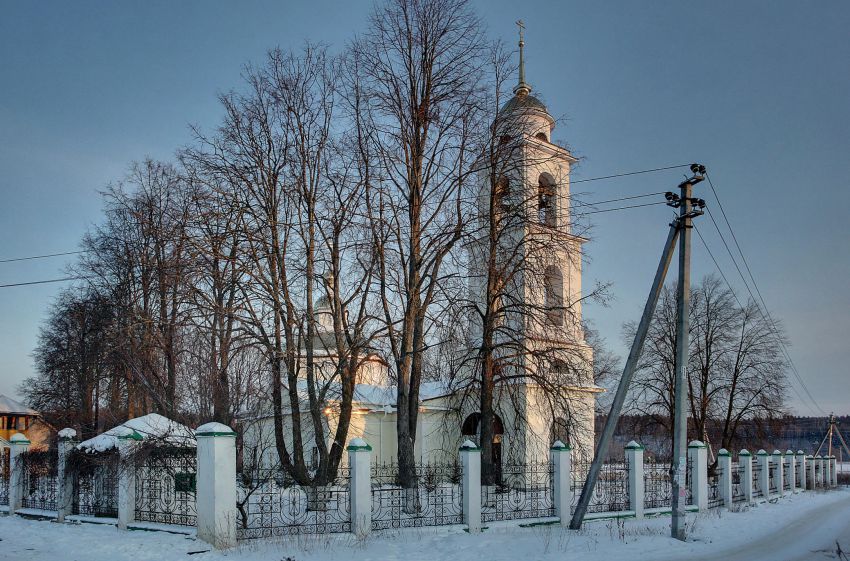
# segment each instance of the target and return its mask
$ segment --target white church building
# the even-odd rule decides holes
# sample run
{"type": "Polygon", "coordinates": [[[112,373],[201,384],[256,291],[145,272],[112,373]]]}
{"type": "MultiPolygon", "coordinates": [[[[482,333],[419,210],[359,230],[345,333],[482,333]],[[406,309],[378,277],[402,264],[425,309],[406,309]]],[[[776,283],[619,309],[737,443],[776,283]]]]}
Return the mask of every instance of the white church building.
{"type": "MultiPolygon", "coordinates": [[[[567,149],[552,142],[555,120],[524,80],[523,43],[521,38],[519,82],[499,113],[499,119],[510,125],[510,133],[503,137],[511,146],[509,171],[503,179],[506,193],[528,218],[514,237],[523,244],[520,253],[533,246],[547,249],[527,258],[546,261],[536,268],[537,274],[524,272],[512,282],[513,297],[528,302],[543,312],[539,322],[520,317],[521,345],[529,355],[516,357],[527,376],[519,376],[495,388],[494,457],[500,462],[525,462],[542,459],[555,439],[572,446],[576,453],[589,458],[593,455],[595,399],[602,389],[594,384],[592,351],[586,343],[581,321],[582,237],[572,234],[570,215],[570,167],[577,161],[567,149]],[[564,376],[560,369],[568,369],[571,376],[564,376]]],[[[417,461],[428,462],[454,458],[462,440],[480,438],[477,397],[442,380],[422,383],[415,448],[417,461]]],[[[396,462],[396,391],[388,364],[377,354],[366,357],[358,374],[348,439],[362,438],[372,446],[374,456],[378,462],[396,462]]],[[[273,418],[268,412],[243,418],[244,447],[263,447],[264,465],[278,464],[273,441],[273,418]]],[[[319,301],[317,313],[321,339],[330,341],[333,327],[327,302],[319,301]]],[[[490,205],[491,178],[484,174],[479,178],[481,195],[478,205],[490,205]]],[[[484,298],[481,279],[472,274],[468,289],[473,298],[484,298]]],[[[326,434],[333,435],[336,425],[333,403],[325,410],[326,434]]],[[[483,267],[473,247],[471,253],[472,269],[483,267]]],[[[334,350],[330,344],[324,352],[327,361],[333,358],[334,350]]],[[[471,349],[481,333],[469,333],[471,349]]],[[[304,445],[312,440],[305,432],[304,445]]],[[[318,452],[314,450],[312,456],[317,463],[318,452]]]]}

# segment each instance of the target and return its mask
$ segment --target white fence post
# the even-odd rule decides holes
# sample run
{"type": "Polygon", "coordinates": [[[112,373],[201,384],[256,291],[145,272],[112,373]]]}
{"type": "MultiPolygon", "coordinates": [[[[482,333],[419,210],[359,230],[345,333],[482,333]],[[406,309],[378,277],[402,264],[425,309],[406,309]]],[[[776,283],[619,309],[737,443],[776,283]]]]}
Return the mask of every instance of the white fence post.
{"type": "Polygon", "coordinates": [[[124,429],[117,437],[119,457],[118,472],[118,495],[117,499],[118,521],[118,529],[126,530],[135,519],[136,487],[136,464],[133,456],[137,442],[142,440],[142,436],[133,430],[126,427],[120,427],[124,429]]]}
{"type": "Polygon", "coordinates": [[[786,471],[785,476],[789,486],[789,493],[796,493],[796,459],[793,451],[789,449],[785,451],[786,467],[786,471]]]}
{"type": "Polygon", "coordinates": [[[694,440],[688,444],[688,460],[691,465],[691,491],[693,499],[693,504],[701,511],[707,510],[708,502],[707,455],[707,449],[705,444],[700,441],[694,440]]]}
{"type": "Polygon", "coordinates": [[[753,471],[752,466],[753,458],[750,452],[743,448],[739,453],[739,469],[741,470],[740,479],[740,483],[742,491],[745,497],[745,501],[748,505],[754,502],[754,497],[752,481],[752,477],[753,471]]]}
{"type": "Polygon", "coordinates": [[[815,468],[815,476],[814,478],[815,488],[823,486],[823,470],[824,466],[823,462],[823,458],[820,454],[816,455],[814,460],[815,468]]]}
{"type": "Polygon", "coordinates": [[[559,517],[561,526],[568,527],[570,522],[570,512],[572,499],[571,476],[571,448],[559,440],[553,444],[550,452],[553,464],[553,490],[555,513],[559,517]]]}
{"type": "Polygon", "coordinates": [[[347,448],[349,456],[350,476],[350,507],[352,532],[358,537],[364,537],[370,533],[371,527],[372,500],[371,491],[371,460],[372,448],[363,438],[353,438],[347,448]]]}
{"type": "Polygon", "coordinates": [[[236,433],[228,426],[220,423],[212,422],[201,426],[196,430],[197,446],[196,508],[197,512],[197,537],[219,549],[233,547],[236,543],[236,454],[235,441],[236,433]]]}
{"type": "Polygon", "coordinates": [[[645,481],[644,480],[644,447],[633,440],[625,446],[625,455],[628,462],[628,466],[629,470],[628,474],[629,498],[631,510],[633,510],[637,519],[644,518],[645,481]]]}
{"type": "Polygon", "coordinates": [[[832,456],[832,463],[833,467],[832,472],[832,486],[835,487],[838,485],[838,469],[837,460],[835,456],[832,456]]]}
{"type": "Polygon", "coordinates": [[[770,486],[769,488],[770,480],[770,457],[765,450],[761,449],[757,453],[757,459],[760,468],[758,485],[762,494],[762,498],[766,501],[770,499],[770,486]]]}
{"type": "Polygon", "coordinates": [[[772,463],[776,464],[773,475],[774,484],[777,490],[777,495],[781,498],[784,494],[784,489],[783,484],[784,478],[783,465],[784,463],[781,451],[777,450],[774,450],[772,458],[772,463]]]}
{"type": "Polygon", "coordinates": [[[806,455],[802,450],[798,450],[796,454],[797,464],[797,472],[799,480],[799,485],[798,487],[799,491],[805,491],[807,488],[806,482],[807,478],[807,470],[806,455]]]}
{"type": "Polygon", "coordinates": [[[30,442],[22,433],[15,433],[10,439],[10,461],[11,469],[9,483],[9,513],[13,515],[15,511],[20,509],[24,493],[24,466],[19,457],[21,454],[29,450],[30,442]]]}
{"type": "Polygon", "coordinates": [[[733,485],[732,462],[731,454],[725,449],[718,450],[718,465],[720,472],[719,483],[718,481],[720,497],[722,498],[723,504],[727,509],[731,508],[733,504],[733,485]]]}
{"type": "Polygon", "coordinates": [[[823,487],[832,487],[832,456],[824,456],[823,461],[823,487]]]}
{"type": "Polygon", "coordinates": [[[75,445],[76,431],[71,428],[65,428],[58,432],[58,454],[57,477],[57,522],[64,522],[66,516],[72,514],[74,487],[73,475],[68,468],[67,464],[69,456],[73,450],[75,445]]]}
{"type": "Polygon", "coordinates": [[[813,456],[811,455],[806,456],[807,470],[807,489],[814,490],[816,486],[816,479],[815,481],[816,473],[816,464],[813,456]]]}
{"type": "Polygon", "coordinates": [[[463,489],[462,501],[463,505],[463,518],[470,533],[476,533],[481,531],[481,450],[470,440],[465,440],[460,449],[462,469],[463,489]]]}

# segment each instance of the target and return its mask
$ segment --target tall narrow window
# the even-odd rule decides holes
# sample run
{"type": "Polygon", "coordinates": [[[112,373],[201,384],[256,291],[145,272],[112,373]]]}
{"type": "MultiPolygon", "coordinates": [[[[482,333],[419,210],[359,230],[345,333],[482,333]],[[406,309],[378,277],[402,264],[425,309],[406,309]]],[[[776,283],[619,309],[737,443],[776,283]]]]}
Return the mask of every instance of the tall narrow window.
{"type": "Polygon", "coordinates": [[[564,289],[563,274],[560,268],[555,265],[550,265],[545,270],[544,285],[544,304],[546,311],[547,318],[550,324],[558,326],[563,325],[564,319],[563,295],[564,289]]]}
{"type": "Polygon", "coordinates": [[[556,207],[556,190],[555,183],[551,175],[544,173],[539,176],[538,185],[538,219],[539,223],[552,227],[557,226],[556,207]]]}

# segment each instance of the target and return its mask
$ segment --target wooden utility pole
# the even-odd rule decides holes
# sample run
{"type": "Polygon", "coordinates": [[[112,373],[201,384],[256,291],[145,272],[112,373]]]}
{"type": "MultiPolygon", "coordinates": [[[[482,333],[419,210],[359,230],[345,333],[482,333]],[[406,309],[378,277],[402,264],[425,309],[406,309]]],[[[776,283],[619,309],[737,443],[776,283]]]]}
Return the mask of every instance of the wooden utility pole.
{"type": "Polygon", "coordinates": [[[843,474],[843,450],[848,452],[848,457],[850,457],[850,450],[845,440],[838,427],[838,422],[834,414],[831,413],[829,417],[829,425],[826,434],[814,455],[819,455],[825,443],[827,446],[827,456],[833,456],[832,445],[834,436],[837,435],[841,445],[839,448],[839,453],[842,457],[839,461],[839,465],[843,474]]]}

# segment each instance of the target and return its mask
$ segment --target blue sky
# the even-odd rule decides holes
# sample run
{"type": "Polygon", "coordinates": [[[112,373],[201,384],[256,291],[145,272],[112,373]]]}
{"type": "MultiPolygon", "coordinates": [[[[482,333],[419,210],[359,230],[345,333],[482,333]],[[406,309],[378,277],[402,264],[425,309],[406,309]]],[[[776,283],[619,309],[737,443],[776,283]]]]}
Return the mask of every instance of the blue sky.
{"type": "MultiPolygon", "coordinates": [[[[822,410],[849,413],[850,297],[845,287],[850,276],[850,232],[845,214],[850,198],[845,162],[850,143],[850,4],[840,1],[810,3],[788,2],[522,2],[495,0],[475,4],[493,35],[515,42],[515,20],[522,18],[527,24],[527,78],[553,114],[564,118],[553,137],[567,142],[582,159],[573,179],[700,161],[708,168],[763,295],[775,317],[784,323],[792,340],[791,353],[808,388],[822,410]]],[[[309,38],[339,48],[365,26],[371,2],[64,2],[4,2],[0,10],[0,259],[75,250],[82,233],[100,218],[99,190],[123,175],[130,161],[148,156],[166,159],[190,139],[189,122],[211,129],[219,120],[216,93],[238,87],[243,64],[261,60],[268,48],[297,47],[309,38]]],[[[595,215],[584,283],[611,282],[614,299],[605,307],[588,305],[584,311],[618,352],[626,352],[620,332],[622,322],[638,318],[664,240],[669,211],[664,206],[595,215]]],[[[15,387],[32,372],[31,354],[40,322],[59,284],[0,289],[0,393],[16,395],[15,387]]],[[[683,175],[677,171],[575,185],[590,201],[673,189],[683,175]]],[[[62,277],[66,261],[59,259],[0,264],[0,284],[62,277]]],[[[743,285],[711,223],[703,216],[700,227],[729,280],[745,296],[743,285]]],[[[715,269],[704,249],[695,239],[693,263],[695,279],[715,269]]],[[[788,398],[798,414],[818,413],[796,382],[788,398]]],[[[707,183],[696,189],[717,210],[707,183]]]]}

